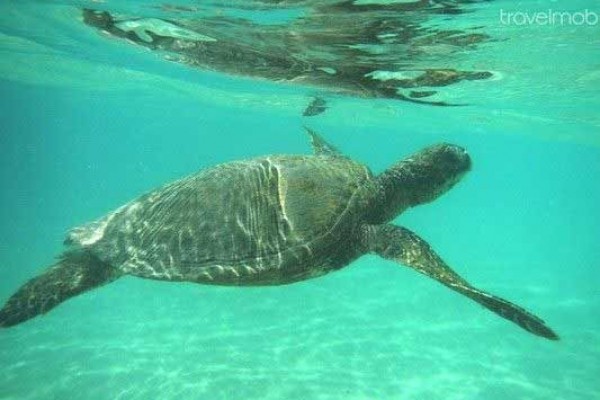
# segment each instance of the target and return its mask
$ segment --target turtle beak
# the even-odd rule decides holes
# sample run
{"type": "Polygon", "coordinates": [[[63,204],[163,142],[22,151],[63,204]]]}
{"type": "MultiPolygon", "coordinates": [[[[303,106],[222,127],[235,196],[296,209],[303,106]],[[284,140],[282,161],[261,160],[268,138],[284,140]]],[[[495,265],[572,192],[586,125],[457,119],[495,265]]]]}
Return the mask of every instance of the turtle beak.
{"type": "Polygon", "coordinates": [[[423,165],[428,165],[423,170],[427,178],[424,182],[429,182],[431,193],[434,198],[445,192],[454,186],[472,168],[472,161],[467,151],[462,147],[451,144],[444,143],[436,145],[424,150],[423,165]]]}
{"type": "Polygon", "coordinates": [[[452,159],[451,164],[455,165],[457,170],[466,172],[470,171],[472,167],[472,163],[471,158],[468,153],[465,149],[459,146],[448,144],[446,150],[449,154],[448,156],[452,159]]]}

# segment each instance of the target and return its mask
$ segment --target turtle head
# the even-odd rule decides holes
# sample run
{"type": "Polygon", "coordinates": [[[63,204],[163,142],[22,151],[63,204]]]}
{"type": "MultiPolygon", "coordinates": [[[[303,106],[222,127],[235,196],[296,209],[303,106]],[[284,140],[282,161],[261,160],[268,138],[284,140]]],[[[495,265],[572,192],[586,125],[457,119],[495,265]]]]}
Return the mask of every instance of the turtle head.
{"type": "Polygon", "coordinates": [[[395,164],[379,176],[376,181],[379,193],[380,207],[375,207],[373,218],[379,223],[391,220],[407,208],[433,201],[453,187],[471,168],[471,159],[465,149],[455,145],[443,143],[428,147],[395,164]]]}
{"type": "Polygon", "coordinates": [[[464,148],[451,144],[443,143],[428,147],[392,167],[393,170],[399,167],[401,172],[406,172],[400,177],[402,184],[410,184],[413,188],[413,200],[418,204],[426,203],[435,199],[453,187],[471,168],[472,163],[469,155],[464,148]]]}

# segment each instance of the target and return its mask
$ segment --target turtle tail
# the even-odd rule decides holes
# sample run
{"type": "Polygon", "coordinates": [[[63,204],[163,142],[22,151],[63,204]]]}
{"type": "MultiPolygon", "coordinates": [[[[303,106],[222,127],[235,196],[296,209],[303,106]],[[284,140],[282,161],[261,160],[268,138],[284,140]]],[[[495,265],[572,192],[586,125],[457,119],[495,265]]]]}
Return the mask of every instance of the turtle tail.
{"type": "Polygon", "coordinates": [[[28,281],[11,296],[0,311],[0,327],[9,327],[19,324],[36,316],[47,312],[69,298],[117,279],[119,275],[115,269],[88,252],[80,250],[65,252],[60,258],[58,262],[47,269],[40,275],[28,281]]]}

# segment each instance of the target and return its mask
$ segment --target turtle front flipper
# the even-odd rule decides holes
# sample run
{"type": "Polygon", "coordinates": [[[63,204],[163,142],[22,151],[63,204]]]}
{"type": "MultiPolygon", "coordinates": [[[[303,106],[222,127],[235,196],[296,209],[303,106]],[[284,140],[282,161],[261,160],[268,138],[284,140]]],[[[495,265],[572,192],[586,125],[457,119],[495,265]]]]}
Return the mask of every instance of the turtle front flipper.
{"type": "Polygon", "coordinates": [[[343,157],[342,153],[334,146],[330,144],[326,141],[317,133],[308,127],[304,126],[306,131],[310,137],[313,150],[315,155],[323,155],[337,157],[343,157]]]}
{"type": "Polygon", "coordinates": [[[316,96],[304,110],[302,115],[305,117],[310,117],[315,116],[321,114],[326,111],[328,107],[326,100],[321,97],[316,96]]]}
{"type": "Polygon", "coordinates": [[[450,288],[468,297],[504,318],[511,321],[526,330],[536,335],[552,340],[559,340],[558,335],[544,323],[544,321],[522,308],[503,299],[474,288],[469,283],[450,268],[431,248],[426,242],[408,229],[392,225],[370,225],[365,231],[365,240],[368,250],[377,254],[384,258],[396,261],[412,268],[423,274],[435,279],[450,288]]]}
{"type": "Polygon", "coordinates": [[[119,275],[116,270],[96,257],[84,251],[72,251],[62,255],[60,261],[47,269],[40,275],[28,281],[11,296],[0,311],[0,327],[9,327],[19,324],[36,316],[47,312],[59,304],[68,299],[84,292],[115,280],[119,275]]]}

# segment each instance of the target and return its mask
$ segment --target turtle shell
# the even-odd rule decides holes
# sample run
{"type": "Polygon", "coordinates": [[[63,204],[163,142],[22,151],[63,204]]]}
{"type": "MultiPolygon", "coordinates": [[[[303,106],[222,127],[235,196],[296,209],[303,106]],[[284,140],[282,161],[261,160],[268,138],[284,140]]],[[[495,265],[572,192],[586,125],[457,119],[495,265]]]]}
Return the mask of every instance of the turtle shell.
{"type": "Polygon", "coordinates": [[[341,229],[352,229],[357,212],[349,212],[360,204],[371,175],[366,167],[342,157],[310,156],[274,156],[222,164],[174,182],[140,197],[95,222],[73,229],[67,237],[67,242],[83,247],[126,274],[165,280],[185,280],[219,284],[280,284],[319,275],[355,256],[349,247],[336,246],[341,229]]]}

